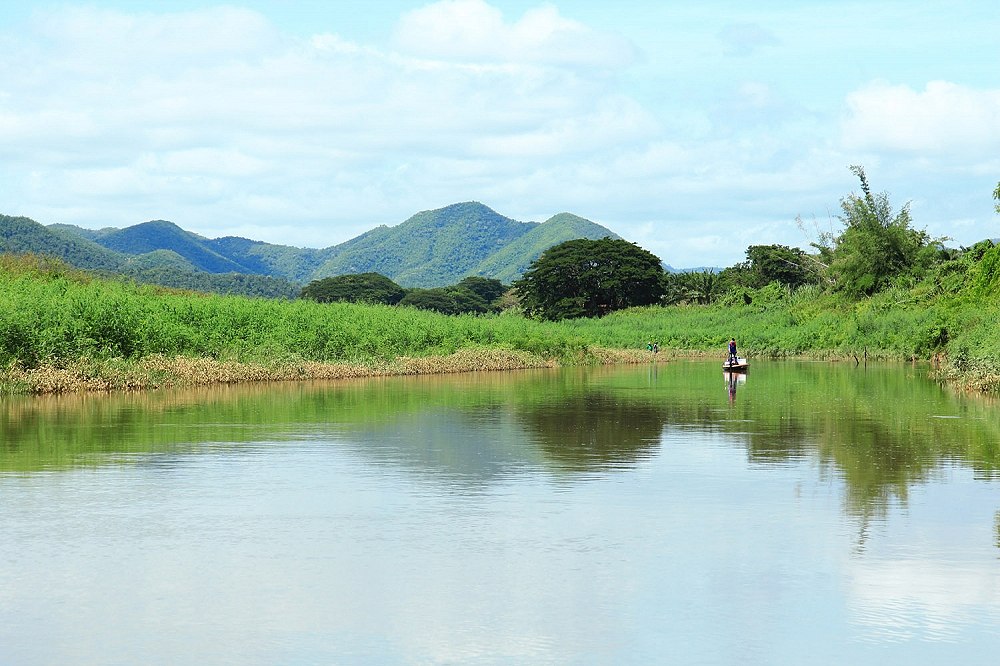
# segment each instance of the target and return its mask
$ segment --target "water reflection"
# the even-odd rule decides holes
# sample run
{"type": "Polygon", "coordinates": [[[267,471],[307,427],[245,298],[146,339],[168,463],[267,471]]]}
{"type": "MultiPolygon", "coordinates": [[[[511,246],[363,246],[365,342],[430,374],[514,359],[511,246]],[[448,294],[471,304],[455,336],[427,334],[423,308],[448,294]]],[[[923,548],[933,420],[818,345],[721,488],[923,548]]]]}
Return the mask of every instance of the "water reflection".
{"type": "Polygon", "coordinates": [[[723,371],[723,376],[727,385],[729,401],[731,405],[735,403],[737,389],[740,384],[746,382],[747,376],[746,372],[735,372],[723,371]]]}
{"type": "Polygon", "coordinates": [[[716,362],[675,362],[660,366],[228,387],[132,395],[0,400],[0,663],[132,663],[137,655],[157,655],[162,663],[657,663],[667,654],[678,663],[988,663],[1000,646],[1000,581],[996,564],[1000,537],[996,474],[1000,421],[992,403],[954,396],[905,369],[792,363],[756,364],[752,380],[721,389],[716,362]]]}
{"type": "Polygon", "coordinates": [[[968,465],[979,479],[996,479],[1000,457],[1000,419],[992,402],[955,396],[906,368],[797,363],[758,363],[751,388],[744,374],[725,376],[726,394],[720,392],[709,363],[679,362],[653,368],[595,368],[333,382],[217,387],[123,395],[82,395],[4,398],[0,403],[0,472],[23,472],[116,464],[180,465],[198,451],[254,453],[262,442],[336,442],[375,462],[476,488],[531,468],[579,472],[623,470],[658,454],[666,428],[719,433],[744,450],[751,465],[790,465],[809,459],[817,462],[820,473],[843,481],[845,510],[866,520],[879,517],[894,502],[905,504],[913,486],[928,481],[945,461],[968,465]]]}
{"type": "Polygon", "coordinates": [[[667,420],[666,410],[651,401],[627,400],[611,392],[592,389],[566,397],[556,402],[543,402],[526,406],[517,412],[518,421],[523,425],[548,461],[561,469],[583,471],[598,469],[624,469],[652,456],[659,446],[662,432],[667,420]]]}

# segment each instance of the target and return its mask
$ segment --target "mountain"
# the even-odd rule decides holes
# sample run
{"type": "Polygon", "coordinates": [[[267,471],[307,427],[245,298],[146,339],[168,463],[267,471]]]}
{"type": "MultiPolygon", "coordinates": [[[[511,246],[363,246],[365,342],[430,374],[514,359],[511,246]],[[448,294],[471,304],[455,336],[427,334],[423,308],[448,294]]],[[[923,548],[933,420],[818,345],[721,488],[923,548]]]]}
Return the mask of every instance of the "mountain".
{"type": "Polygon", "coordinates": [[[473,270],[473,275],[497,279],[506,284],[510,283],[519,278],[546,249],[568,240],[583,238],[594,240],[609,237],[616,239],[620,237],[604,227],[581,217],[568,213],[561,213],[550,218],[480,262],[473,270]]]}
{"type": "Polygon", "coordinates": [[[124,262],[124,257],[99,245],[92,241],[63,229],[51,229],[27,217],[13,217],[0,214],[0,252],[23,254],[27,253],[42,254],[56,257],[71,265],[84,269],[114,271],[120,270],[124,262]]]}
{"type": "Polygon", "coordinates": [[[211,273],[258,273],[214,251],[209,245],[209,241],[170,222],[161,220],[155,220],[100,235],[96,238],[96,242],[108,249],[127,255],[141,255],[160,250],[170,250],[186,260],[196,268],[211,273]]]}
{"type": "Polygon", "coordinates": [[[419,212],[394,228],[381,226],[336,247],[336,254],[313,274],[314,279],[342,274],[372,272],[379,272],[405,287],[436,287],[454,284],[474,272],[475,268],[487,258],[528,233],[539,225],[512,220],[477,202],[465,202],[451,205],[441,209],[419,212]]]}
{"type": "Polygon", "coordinates": [[[271,244],[239,237],[229,236],[208,241],[208,246],[219,254],[245,267],[251,272],[267,275],[277,275],[296,282],[306,282],[315,271],[334,254],[334,248],[321,249],[301,248],[271,244]]]}
{"type": "Polygon", "coordinates": [[[87,229],[67,224],[44,226],[27,218],[0,216],[0,252],[31,252],[54,255],[79,268],[123,273],[139,281],[178,287],[254,295],[288,295],[309,281],[347,273],[380,272],[405,287],[434,287],[451,285],[473,275],[513,282],[548,247],[573,238],[619,237],[605,228],[576,215],[561,213],[543,223],[514,221],[478,202],[465,202],[415,214],[395,227],[382,225],[341,244],[319,250],[272,244],[233,236],[209,239],[185,230],[170,221],[155,220],[124,228],[87,229]]]}

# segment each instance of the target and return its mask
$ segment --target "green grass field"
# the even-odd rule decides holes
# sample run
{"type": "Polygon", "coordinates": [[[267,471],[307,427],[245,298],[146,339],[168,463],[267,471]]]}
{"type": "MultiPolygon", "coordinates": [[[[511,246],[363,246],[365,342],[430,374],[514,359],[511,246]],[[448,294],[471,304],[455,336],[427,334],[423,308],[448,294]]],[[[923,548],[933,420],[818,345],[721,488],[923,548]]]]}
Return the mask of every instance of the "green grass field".
{"type": "MultiPolygon", "coordinates": [[[[515,314],[449,316],[408,308],[340,303],[331,304],[182,293],[120,281],[99,279],[42,259],[4,256],[0,262],[0,367],[8,368],[7,390],[38,390],[11,387],[11,372],[39,368],[96,367],[104,374],[150,359],[187,358],[274,368],[314,363],[349,365],[384,369],[401,358],[443,357],[474,349],[488,367],[497,367],[496,358],[484,350],[517,351],[520,365],[550,361],[564,364],[608,361],[608,349],[635,351],[620,359],[640,360],[648,342],[658,342],[662,350],[724,354],[727,340],[736,337],[742,354],[753,356],[862,357],[906,360],[941,354],[951,359],[949,377],[985,391],[1000,387],[995,370],[1000,362],[1000,309],[991,300],[944,288],[891,289],[872,298],[853,302],[809,286],[790,293],[774,285],[755,291],[751,300],[700,306],[648,307],[614,313],[604,318],[547,322],[530,320],[515,314]]],[[[459,369],[475,369],[475,356],[465,355],[459,369]]]]}

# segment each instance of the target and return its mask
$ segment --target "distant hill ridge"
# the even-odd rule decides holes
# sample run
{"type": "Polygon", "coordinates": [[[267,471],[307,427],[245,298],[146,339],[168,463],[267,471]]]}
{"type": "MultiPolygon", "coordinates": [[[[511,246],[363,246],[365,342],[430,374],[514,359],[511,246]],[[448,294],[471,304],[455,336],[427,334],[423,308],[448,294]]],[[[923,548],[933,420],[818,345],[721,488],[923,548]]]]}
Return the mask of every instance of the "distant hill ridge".
{"type": "Polygon", "coordinates": [[[515,221],[478,202],[462,202],[438,209],[419,212],[396,226],[380,226],[338,245],[322,249],[300,248],[236,237],[206,238],[164,220],[155,220],[123,228],[86,229],[66,224],[44,226],[30,219],[0,216],[0,251],[53,254],[75,266],[103,271],[162,275],[178,273],[241,274],[274,278],[301,285],[324,277],[350,273],[380,272],[405,287],[433,287],[453,284],[470,275],[494,278],[508,284],[519,277],[544,250],[559,243],[576,238],[620,238],[607,228],[575,215],[563,212],[541,223],[515,221]]]}

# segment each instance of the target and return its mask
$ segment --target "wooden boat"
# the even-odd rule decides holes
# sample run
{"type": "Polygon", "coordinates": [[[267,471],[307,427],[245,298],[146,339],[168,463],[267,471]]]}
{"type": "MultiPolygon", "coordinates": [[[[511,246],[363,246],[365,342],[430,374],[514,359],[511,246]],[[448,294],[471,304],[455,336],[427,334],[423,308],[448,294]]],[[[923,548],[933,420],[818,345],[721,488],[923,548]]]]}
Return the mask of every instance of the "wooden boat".
{"type": "Polygon", "coordinates": [[[738,357],[734,359],[728,359],[723,364],[723,370],[729,372],[746,372],[748,368],[748,362],[746,358],[738,357]]]}

